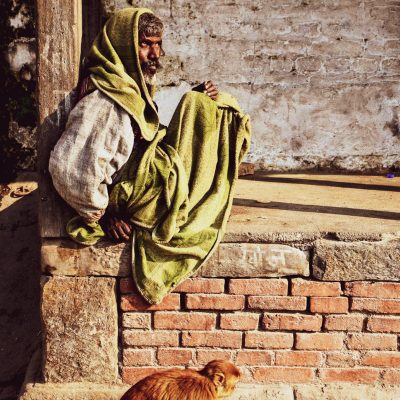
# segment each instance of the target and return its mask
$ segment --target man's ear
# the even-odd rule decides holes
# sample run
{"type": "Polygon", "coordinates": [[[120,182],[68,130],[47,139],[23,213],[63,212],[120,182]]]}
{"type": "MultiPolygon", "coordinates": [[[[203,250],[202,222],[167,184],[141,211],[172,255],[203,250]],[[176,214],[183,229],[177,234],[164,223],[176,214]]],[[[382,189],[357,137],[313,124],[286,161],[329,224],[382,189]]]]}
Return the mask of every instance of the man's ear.
{"type": "Polygon", "coordinates": [[[225,375],[223,373],[219,372],[213,375],[213,379],[212,380],[214,384],[216,387],[223,386],[225,383],[225,375]]]}

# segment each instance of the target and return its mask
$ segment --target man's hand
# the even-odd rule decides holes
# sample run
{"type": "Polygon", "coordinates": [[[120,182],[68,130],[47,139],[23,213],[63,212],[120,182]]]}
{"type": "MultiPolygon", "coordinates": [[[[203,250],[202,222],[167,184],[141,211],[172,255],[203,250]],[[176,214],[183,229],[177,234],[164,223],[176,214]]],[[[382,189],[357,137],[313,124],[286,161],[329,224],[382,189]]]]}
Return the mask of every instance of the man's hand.
{"type": "Polygon", "coordinates": [[[219,92],[217,86],[211,81],[206,81],[194,88],[192,90],[204,93],[209,96],[212,100],[216,100],[218,96],[219,92]]]}
{"type": "Polygon", "coordinates": [[[108,237],[118,241],[128,241],[132,233],[132,225],[127,221],[114,217],[109,217],[106,223],[106,232],[108,237]]]}

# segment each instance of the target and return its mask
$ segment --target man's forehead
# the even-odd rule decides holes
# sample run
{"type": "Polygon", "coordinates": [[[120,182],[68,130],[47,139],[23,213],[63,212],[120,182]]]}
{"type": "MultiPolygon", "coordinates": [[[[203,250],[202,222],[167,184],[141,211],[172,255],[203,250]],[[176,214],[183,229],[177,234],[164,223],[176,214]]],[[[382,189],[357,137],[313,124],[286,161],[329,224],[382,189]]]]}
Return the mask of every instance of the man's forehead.
{"type": "Polygon", "coordinates": [[[147,41],[153,43],[157,43],[162,41],[162,36],[152,36],[140,35],[140,41],[147,41]]]}

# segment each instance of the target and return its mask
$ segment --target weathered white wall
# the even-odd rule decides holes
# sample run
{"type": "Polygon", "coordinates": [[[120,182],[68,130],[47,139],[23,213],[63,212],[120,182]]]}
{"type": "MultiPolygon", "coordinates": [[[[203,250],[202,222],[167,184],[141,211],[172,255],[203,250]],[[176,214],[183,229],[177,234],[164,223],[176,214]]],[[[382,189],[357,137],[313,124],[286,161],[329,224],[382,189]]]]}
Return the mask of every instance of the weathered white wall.
{"type": "Polygon", "coordinates": [[[398,115],[400,104],[400,2],[391,0],[277,0],[273,1],[249,0],[236,1],[232,0],[163,0],[128,1],[124,0],[103,0],[103,7],[109,11],[131,5],[139,5],[149,7],[164,20],[167,28],[164,42],[167,55],[164,60],[165,68],[161,75],[160,104],[164,120],[169,111],[164,108],[176,103],[181,90],[211,77],[221,88],[237,96],[242,106],[252,117],[254,136],[249,160],[256,162],[259,168],[274,169],[342,168],[349,170],[378,171],[395,165],[400,168],[400,129],[398,125],[398,115]],[[166,94],[172,95],[175,101],[166,100],[166,94]]]}

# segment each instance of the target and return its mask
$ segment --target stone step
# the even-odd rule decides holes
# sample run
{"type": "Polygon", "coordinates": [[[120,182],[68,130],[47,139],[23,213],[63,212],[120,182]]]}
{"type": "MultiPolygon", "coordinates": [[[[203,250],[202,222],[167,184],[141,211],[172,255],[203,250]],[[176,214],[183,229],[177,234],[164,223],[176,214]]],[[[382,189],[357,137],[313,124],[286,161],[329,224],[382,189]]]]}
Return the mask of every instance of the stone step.
{"type": "MultiPolygon", "coordinates": [[[[216,253],[202,269],[200,276],[246,277],[310,276],[320,280],[400,280],[400,270],[397,262],[400,258],[400,188],[398,179],[391,180],[380,176],[337,175],[321,174],[268,174],[259,172],[248,179],[239,180],[236,188],[234,204],[223,241],[216,253]]],[[[129,276],[131,271],[130,262],[131,247],[128,243],[116,244],[105,240],[92,247],[80,246],[65,238],[48,238],[42,238],[42,271],[47,274],[74,276],[129,276]]]]}
{"type": "MultiPolygon", "coordinates": [[[[312,385],[299,385],[293,386],[282,384],[259,385],[247,384],[239,384],[235,392],[229,399],[234,400],[343,400],[398,400],[400,397],[400,386],[383,386],[344,384],[330,384],[322,386],[312,385]]],[[[119,400],[129,386],[123,385],[104,385],[88,383],[52,384],[28,384],[25,388],[19,400],[119,400]]]]}
{"type": "MultiPolygon", "coordinates": [[[[236,185],[232,210],[228,223],[224,240],[228,242],[264,242],[268,243],[301,242],[309,242],[318,239],[326,239],[337,233],[342,237],[353,238],[352,240],[377,240],[385,233],[400,233],[400,178],[391,179],[381,176],[318,174],[283,174],[265,173],[258,171],[255,175],[244,179],[239,179],[236,185]]],[[[62,201],[58,198],[52,200],[42,193],[41,198],[43,211],[41,215],[41,237],[51,238],[66,237],[65,226],[68,220],[72,215],[71,210],[62,212],[59,206],[62,201]],[[54,203],[58,203],[53,207],[49,206],[54,203]]],[[[41,192],[46,192],[46,188],[41,186],[41,192]]]]}
{"type": "MultiPolygon", "coordinates": [[[[288,245],[273,243],[222,243],[202,268],[197,275],[205,277],[275,277],[296,276],[311,277],[318,280],[333,281],[371,280],[390,281],[400,281],[400,269],[398,265],[400,258],[400,236],[390,235],[384,235],[381,241],[345,241],[320,239],[305,247],[302,243],[295,243],[288,245]],[[310,254],[314,255],[310,261],[310,254]]],[[[121,243],[117,244],[105,241],[100,242],[94,246],[83,247],[67,239],[43,239],[41,254],[42,273],[63,276],[115,276],[123,277],[131,275],[131,244],[121,243]]]]}

